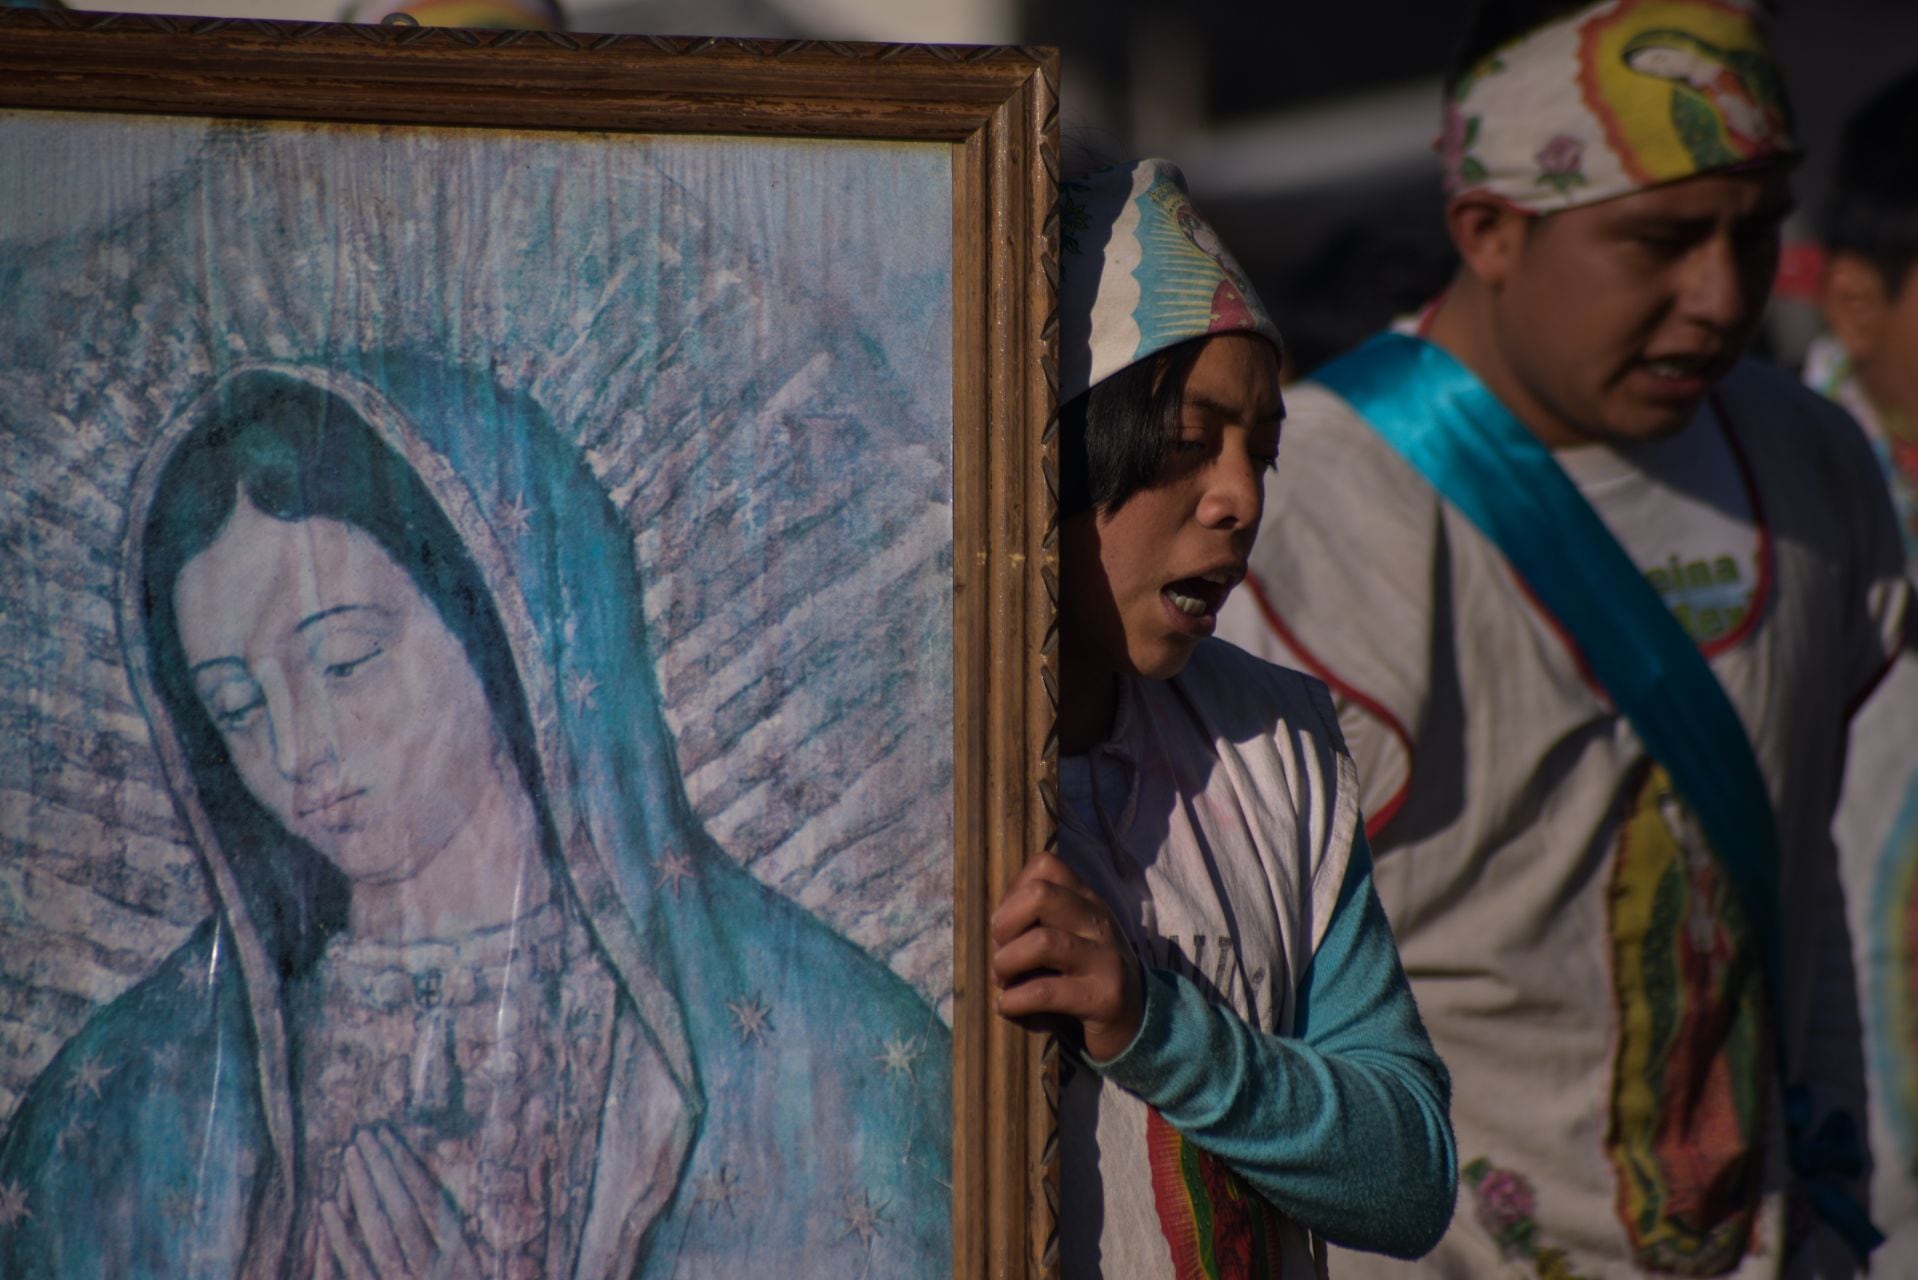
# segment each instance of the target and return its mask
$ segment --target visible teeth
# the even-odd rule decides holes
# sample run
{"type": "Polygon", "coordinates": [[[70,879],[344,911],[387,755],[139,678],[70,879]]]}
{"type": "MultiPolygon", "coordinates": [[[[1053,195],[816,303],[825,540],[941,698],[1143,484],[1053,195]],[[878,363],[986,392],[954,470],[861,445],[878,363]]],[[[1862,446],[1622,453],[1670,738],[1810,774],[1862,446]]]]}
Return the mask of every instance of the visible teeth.
{"type": "Polygon", "coordinates": [[[1189,616],[1196,617],[1202,616],[1207,612],[1208,606],[1206,601],[1169,590],[1165,592],[1176,608],[1189,616]]]}
{"type": "Polygon", "coordinates": [[[1656,376],[1675,379],[1691,376],[1702,368],[1702,362],[1691,359],[1662,359],[1648,362],[1649,369],[1656,376]]]}
{"type": "Polygon", "coordinates": [[[1233,582],[1233,578],[1229,571],[1222,570],[1202,575],[1202,580],[1219,585],[1230,586],[1233,582]]]}

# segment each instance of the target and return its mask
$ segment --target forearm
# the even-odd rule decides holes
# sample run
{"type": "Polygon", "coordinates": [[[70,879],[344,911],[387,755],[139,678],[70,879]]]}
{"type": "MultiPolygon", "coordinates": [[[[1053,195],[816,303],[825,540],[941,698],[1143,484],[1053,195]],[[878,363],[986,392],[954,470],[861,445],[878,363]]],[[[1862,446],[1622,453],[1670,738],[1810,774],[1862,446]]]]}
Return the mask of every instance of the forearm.
{"type": "Polygon", "coordinates": [[[1435,1245],[1450,1219],[1456,1191],[1456,1161],[1449,1118],[1449,1079],[1421,1026],[1365,866],[1361,867],[1305,983],[1301,1036],[1262,1035],[1179,976],[1154,969],[1145,976],[1145,1018],[1133,1043],[1114,1059],[1093,1064],[1107,1079],[1140,1097],[1196,1145],[1222,1158],[1283,1213],[1341,1245],[1413,1257],[1435,1245]]]}

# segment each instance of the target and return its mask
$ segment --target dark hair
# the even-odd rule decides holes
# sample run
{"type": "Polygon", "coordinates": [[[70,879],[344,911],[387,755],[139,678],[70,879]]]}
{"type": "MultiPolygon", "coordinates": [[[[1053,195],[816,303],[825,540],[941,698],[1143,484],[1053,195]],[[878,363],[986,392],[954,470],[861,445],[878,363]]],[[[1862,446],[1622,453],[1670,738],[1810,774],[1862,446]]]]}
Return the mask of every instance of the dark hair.
{"type": "Polygon", "coordinates": [[[218,389],[162,472],[143,533],[142,605],[156,685],[179,731],[199,790],[220,839],[249,851],[230,860],[255,923],[290,972],[316,961],[326,938],[344,925],[349,889],[343,874],[282,826],[249,792],[232,767],[224,742],[192,686],[174,607],[174,583],[187,564],[215,541],[235,510],[241,493],[260,513],[285,522],[320,517],[341,521],[367,533],[402,567],[462,645],[547,830],[545,809],[529,716],[503,627],[482,578],[458,534],[411,467],[339,396],[288,375],[263,371],[235,376],[218,389]]]}
{"type": "Polygon", "coordinates": [[[1828,250],[1853,252],[1874,264],[1893,293],[1899,291],[1918,262],[1918,148],[1913,145],[1913,129],[1918,126],[1918,72],[1907,73],[1874,96],[1847,121],[1841,140],[1832,191],[1824,212],[1824,236],[1828,250]]]}
{"type": "Polygon", "coordinates": [[[1454,48],[1444,81],[1447,97],[1456,93],[1462,81],[1486,59],[1502,47],[1540,28],[1591,5],[1594,0],[1478,0],[1470,14],[1463,34],[1454,48]]]}
{"type": "Polygon", "coordinates": [[[1070,517],[1091,509],[1110,514],[1163,473],[1177,421],[1185,383],[1206,339],[1201,336],[1167,347],[1103,379],[1060,409],[1061,469],[1060,514],[1070,517]]]}

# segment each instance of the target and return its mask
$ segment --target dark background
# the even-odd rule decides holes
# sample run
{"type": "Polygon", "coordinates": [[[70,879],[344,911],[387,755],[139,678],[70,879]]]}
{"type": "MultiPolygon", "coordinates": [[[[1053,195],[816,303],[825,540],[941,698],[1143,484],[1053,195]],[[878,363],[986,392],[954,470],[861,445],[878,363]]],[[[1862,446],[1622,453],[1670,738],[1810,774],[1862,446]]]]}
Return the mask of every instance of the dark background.
{"type": "MultiPolygon", "coordinates": [[[[1068,161],[1160,153],[1182,163],[1197,199],[1271,305],[1301,368],[1308,368],[1432,296],[1453,269],[1430,142],[1437,132],[1440,78],[1472,4],[1466,0],[1251,5],[1214,0],[1111,3],[1107,0],[1046,0],[1019,6],[1022,40],[1059,45],[1064,53],[1068,161]]],[[[1846,116],[1869,94],[1918,61],[1918,4],[1911,0],[1785,0],[1776,7],[1774,45],[1785,67],[1807,156],[1797,184],[1801,209],[1788,238],[1809,241],[1824,192],[1833,146],[1846,116]]],[[[1809,328],[1802,304],[1781,300],[1768,330],[1769,343],[1788,361],[1796,357],[1809,328]]]]}

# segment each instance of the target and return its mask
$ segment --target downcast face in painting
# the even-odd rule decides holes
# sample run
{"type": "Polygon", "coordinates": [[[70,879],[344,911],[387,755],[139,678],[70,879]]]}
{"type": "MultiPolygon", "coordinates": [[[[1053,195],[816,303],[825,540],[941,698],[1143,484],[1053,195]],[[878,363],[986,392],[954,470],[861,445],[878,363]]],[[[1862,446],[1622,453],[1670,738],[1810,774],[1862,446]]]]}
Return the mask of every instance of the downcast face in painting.
{"type": "Polygon", "coordinates": [[[364,530],[322,516],[286,522],[261,513],[243,496],[214,541],[185,565],[174,588],[174,606],[193,684],[245,785],[292,833],[304,839],[357,884],[399,882],[419,874],[473,822],[486,820],[489,798],[510,775],[484,691],[458,640],[398,563],[364,530]]]}

